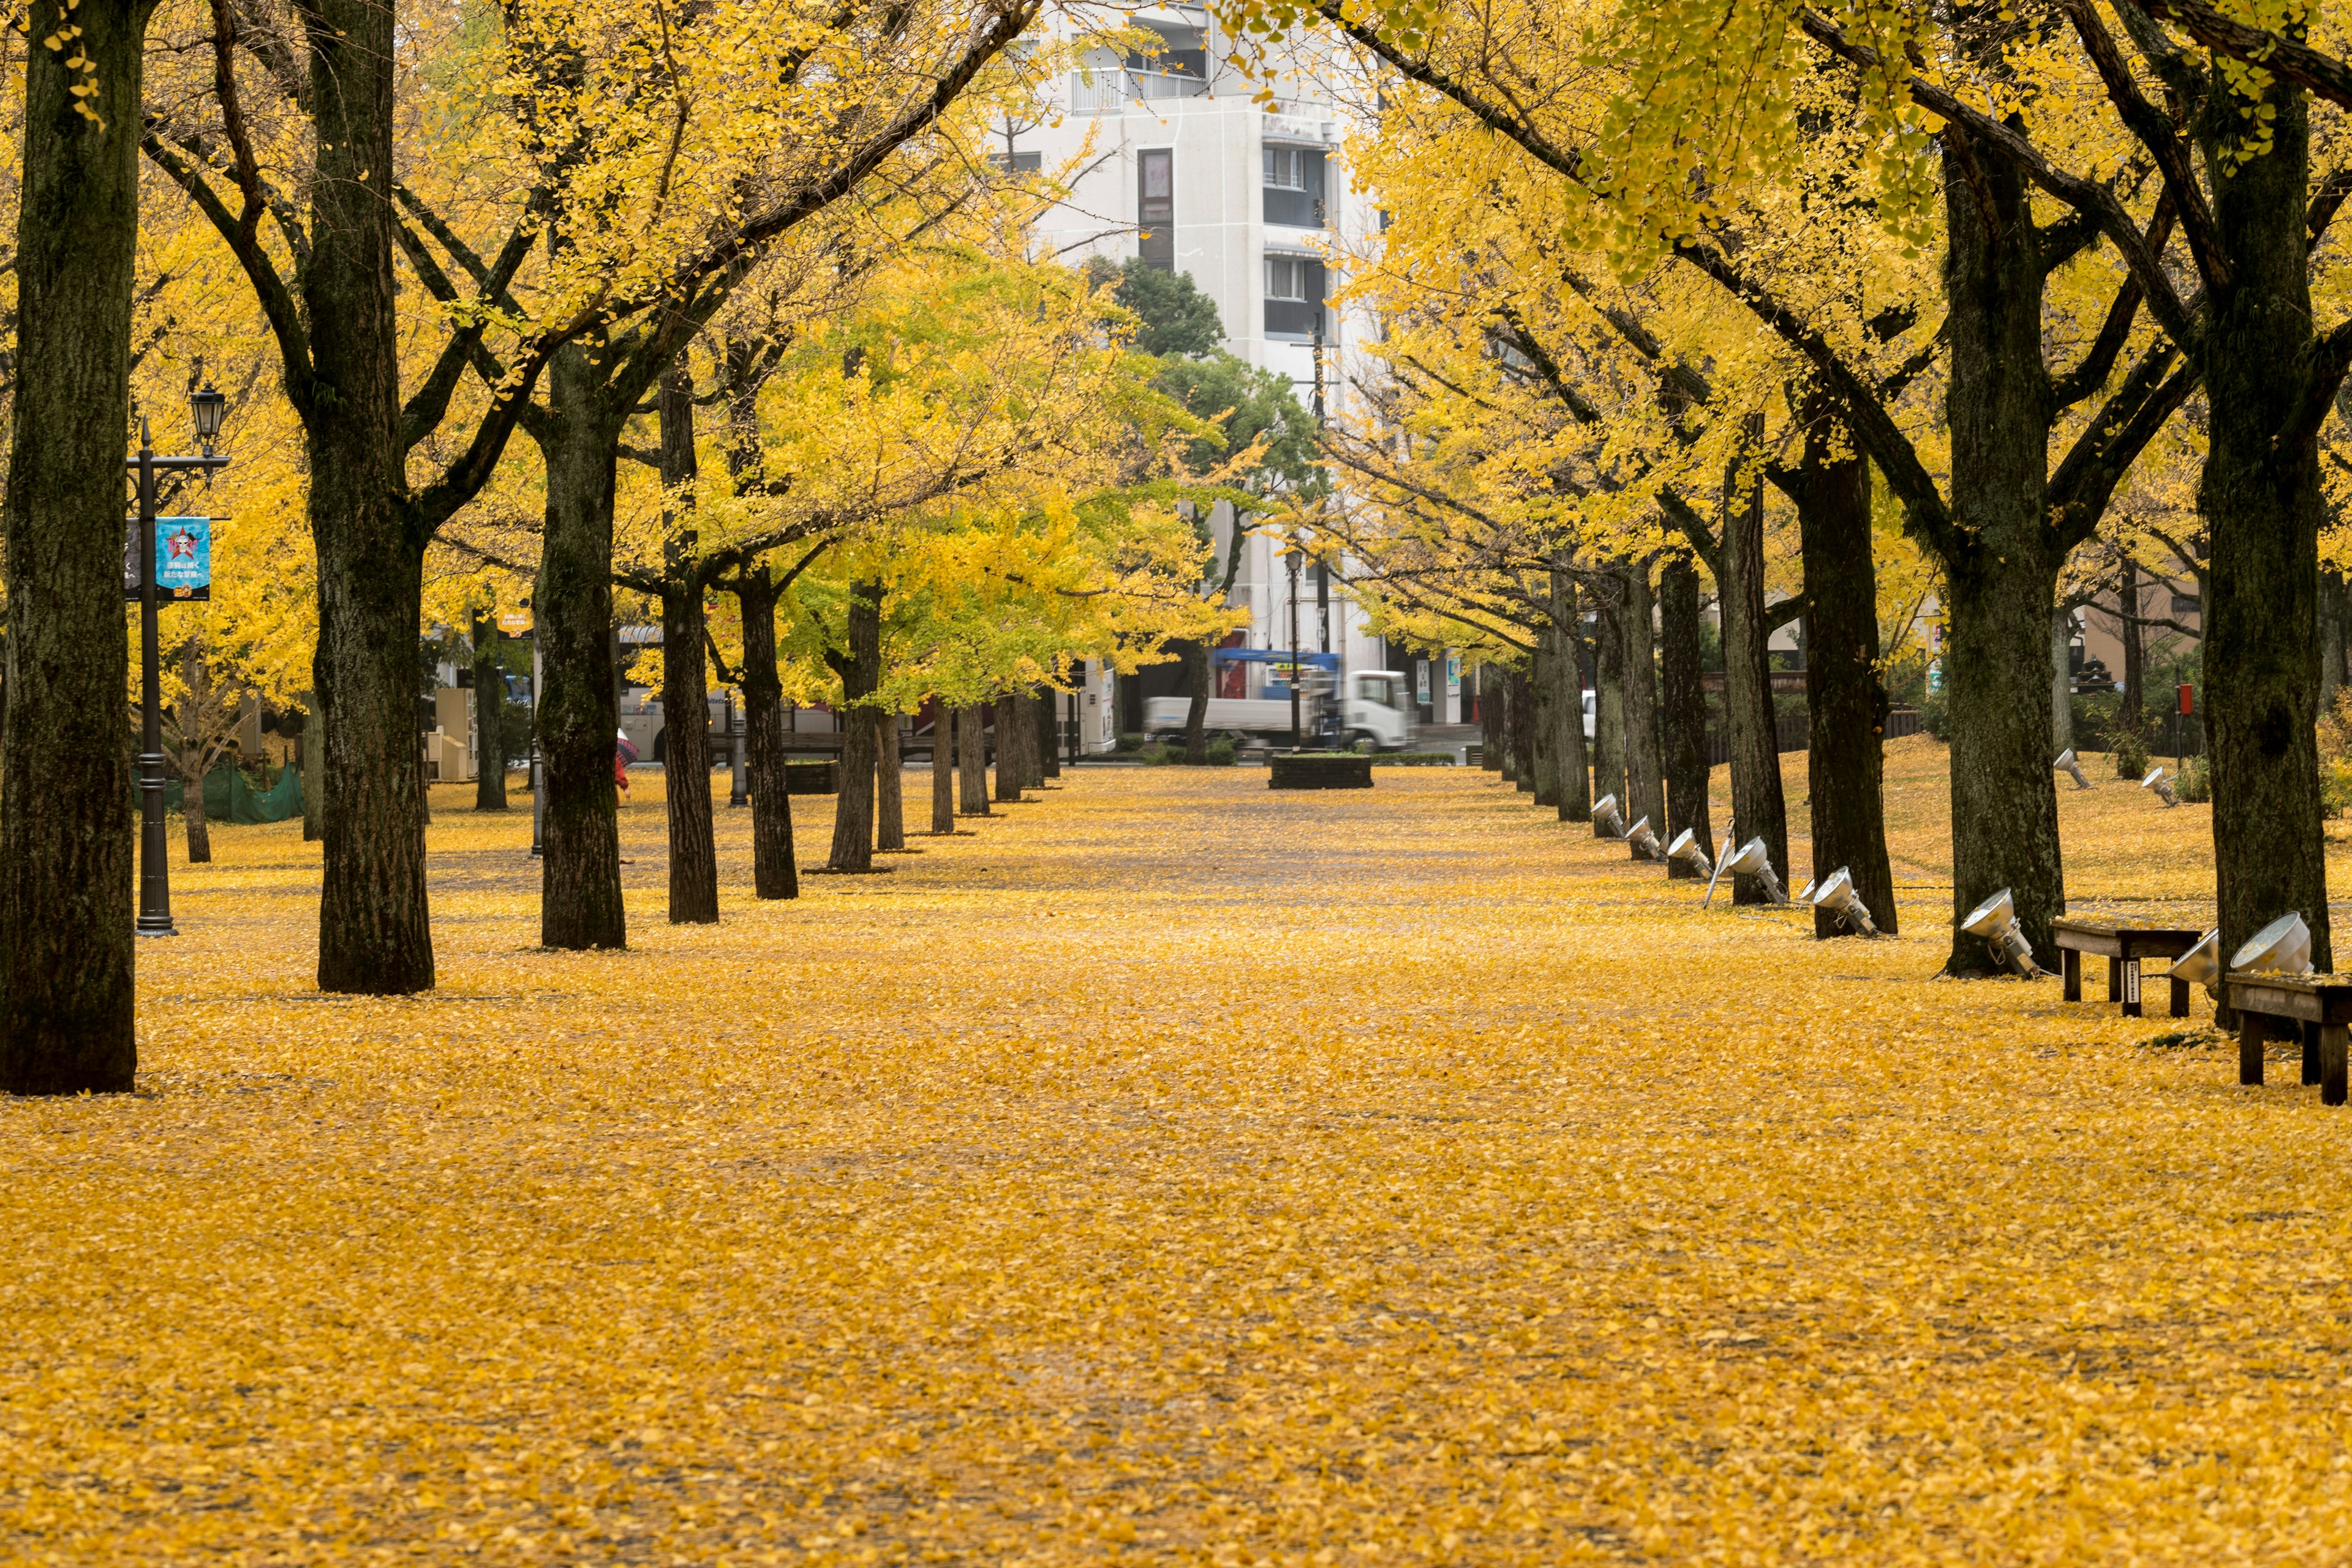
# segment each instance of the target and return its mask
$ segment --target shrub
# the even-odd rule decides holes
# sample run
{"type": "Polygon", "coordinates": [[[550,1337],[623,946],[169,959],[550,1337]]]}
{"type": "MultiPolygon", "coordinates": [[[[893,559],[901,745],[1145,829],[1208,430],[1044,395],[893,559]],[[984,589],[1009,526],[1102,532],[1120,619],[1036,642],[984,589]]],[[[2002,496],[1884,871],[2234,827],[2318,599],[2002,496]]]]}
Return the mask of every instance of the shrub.
{"type": "Polygon", "coordinates": [[[1205,761],[1210,765],[1234,765],[1237,757],[1237,745],[1231,737],[1223,737],[1209,743],[1205,750],[1205,761]]]}
{"type": "Polygon", "coordinates": [[[2322,714],[2316,725],[2316,736],[2323,815],[2332,819],[2352,809],[2352,690],[2338,690],[2333,709],[2322,714]]]}
{"type": "Polygon", "coordinates": [[[1146,744],[1147,737],[1141,733],[1118,733],[1115,742],[1117,752],[1126,753],[1140,752],[1146,744]]]}
{"type": "Polygon", "coordinates": [[[2113,752],[2117,777],[2136,782],[2147,775],[2150,763],[2146,747],[2140,737],[2128,731],[2119,730],[2113,745],[2113,752]]]}
{"type": "Polygon", "coordinates": [[[1374,765],[1388,766],[1454,766],[1457,761],[1452,752],[1408,751],[1374,756],[1374,765]]]}
{"type": "Polygon", "coordinates": [[[2183,802],[2199,803],[2209,802],[2211,798],[2209,763],[2205,758],[2196,757],[2187,761],[2172,782],[2176,795],[2183,802]]]}
{"type": "Polygon", "coordinates": [[[1949,742],[1949,716],[1947,692],[1940,688],[1925,694],[1919,704],[1922,731],[1940,742],[1949,742]]]}
{"type": "Polygon", "coordinates": [[[1140,748],[1133,753],[1138,761],[1146,765],[1166,765],[1181,760],[1181,749],[1156,742],[1140,748]]]}

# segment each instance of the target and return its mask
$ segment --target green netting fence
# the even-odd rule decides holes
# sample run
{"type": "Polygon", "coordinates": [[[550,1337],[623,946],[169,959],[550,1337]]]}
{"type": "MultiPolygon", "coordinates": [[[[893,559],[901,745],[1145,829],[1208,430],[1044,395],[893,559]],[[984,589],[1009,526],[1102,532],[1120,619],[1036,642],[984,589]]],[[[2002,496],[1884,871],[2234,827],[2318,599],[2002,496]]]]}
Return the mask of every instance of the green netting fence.
{"type": "MultiPolygon", "coordinates": [[[[299,775],[292,766],[284,767],[269,788],[256,791],[237,766],[223,763],[206,775],[204,785],[204,805],[206,816],[213,821],[248,825],[278,822],[300,816],[304,805],[299,775]]],[[[181,810],[184,804],[184,785],[179,779],[168,781],[164,791],[167,810],[181,810]]],[[[137,785],[133,781],[133,805],[137,805],[137,785]]]]}

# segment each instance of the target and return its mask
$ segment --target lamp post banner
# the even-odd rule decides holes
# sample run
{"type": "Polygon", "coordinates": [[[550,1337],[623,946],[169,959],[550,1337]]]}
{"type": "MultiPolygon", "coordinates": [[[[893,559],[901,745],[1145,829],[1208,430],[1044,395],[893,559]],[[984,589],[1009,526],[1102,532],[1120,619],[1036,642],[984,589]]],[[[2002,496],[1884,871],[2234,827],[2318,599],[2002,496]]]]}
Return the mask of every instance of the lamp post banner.
{"type": "MultiPolygon", "coordinates": [[[[163,517],[156,519],[157,585],[160,597],[171,602],[209,601],[210,594],[211,517],[163,517]]],[[[139,526],[135,519],[125,523],[124,575],[126,599],[136,602],[141,596],[139,526]]]]}

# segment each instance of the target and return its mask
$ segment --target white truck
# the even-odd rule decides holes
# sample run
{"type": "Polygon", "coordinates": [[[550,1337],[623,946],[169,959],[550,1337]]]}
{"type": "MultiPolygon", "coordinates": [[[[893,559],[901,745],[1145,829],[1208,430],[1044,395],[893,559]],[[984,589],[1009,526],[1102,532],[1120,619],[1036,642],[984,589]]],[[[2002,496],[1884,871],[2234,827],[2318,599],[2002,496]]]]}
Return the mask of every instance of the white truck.
{"type": "MultiPolygon", "coordinates": [[[[1365,670],[1345,676],[1346,694],[1339,705],[1340,741],[1349,745],[1369,742],[1374,750],[1403,750],[1411,744],[1413,730],[1412,699],[1405,674],[1386,670],[1365,670]]],[[[1203,730],[1210,735],[1231,734],[1287,746],[1293,733],[1291,703],[1288,698],[1239,699],[1210,698],[1203,730]]],[[[1145,731],[1153,738],[1181,737],[1190,720],[1190,697],[1149,698],[1145,705],[1145,731]]],[[[1318,693],[1303,697],[1299,726],[1306,738],[1319,736],[1326,705],[1334,700],[1318,693]]]]}

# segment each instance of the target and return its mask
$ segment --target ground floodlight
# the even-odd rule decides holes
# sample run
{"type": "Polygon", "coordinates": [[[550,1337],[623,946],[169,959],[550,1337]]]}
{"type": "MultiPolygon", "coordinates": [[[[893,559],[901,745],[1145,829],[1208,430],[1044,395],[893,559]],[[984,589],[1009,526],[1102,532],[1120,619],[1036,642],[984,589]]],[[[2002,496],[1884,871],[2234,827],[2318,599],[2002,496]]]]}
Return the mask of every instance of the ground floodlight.
{"type": "Polygon", "coordinates": [[[2273,973],[2298,976],[2312,973],[2310,931],[2300,913],[2288,913],[2265,926],[2236,952],[2229,967],[2233,972],[2273,973]]]}
{"type": "Polygon", "coordinates": [[[2070,747],[2060,753],[2053,763],[2053,767],[2069,774],[2078,789],[2087,790],[2093,787],[2082,769],[2074,749],[2070,747]]]}
{"type": "Polygon", "coordinates": [[[1809,876],[1808,880],[1797,889],[1793,896],[1793,901],[1801,904],[1812,901],[1815,885],[1814,878],[1809,876]]]}
{"type": "Polygon", "coordinates": [[[1823,882],[1811,900],[1816,907],[1826,909],[1850,929],[1873,939],[1879,934],[1866,907],[1854,889],[1848,868],[1840,868],[1823,882]]]}
{"type": "Polygon", "coordinates": [[[2175,980],[2200,984],[2218,1001],[2221,971],[2219,959],[2220,931],[2218,927],[2207,931],[2194,947],[2173,962],[2168,976],[2175,980]]]}
{"type": "Polygon", "coordinates": [[[1671,842],[1666,852],[1668,859],[1683,861],[1692,866],[1701,874],[1713,877],[1713,863],[1705,846],[1696,839],[1694,830],[1686,828],[1671,842]]]}
{"type": "Polygon", "coordinates": [[[1649,824],[1649,820],[1645,815],[1634,823],[1622,836],[1631,845],[1635,854],[1643,858],[1663,862],[1665,858],[1649,824]]]}
{"type": "Polygon", "coordinates": [[[1628,836],[1616,795],[1612,793],[1603,796],[1592,805],[1591,820],[1607,829],[1611,837],[1622,839],[1628,836]]]}
{"type": "MultiPolygon", "coordinates": [[[[1769,863],[1769,850],[1760,836],[1752,838],[1736,853],[1726,858],[1717,866],[1716,875],[1717,881],[1725,875],[1754,875],[1763,882],[1769,902],[1784,907],[1790,902],[1769,863]]],[[[1710,902],[1714,886],[1711,882],[1706,902],[1710,902]]]]}
{"type": "Polygon", "coordinates": [[[2031,945],[2020,928],[2015,916],[2011,890],[2006,887],[1979,906],[1960,924],[1961,931],[1985,940],[1996,961],[2027,977],[2038,977],[2043,973],[2033,961],[2031,945]]]}
{"type": "Polygon", "coordinates": [[[2163,769],[2158,765],[2152,768],[2148,773],[2141,782],[2142,787],[2151,789],[2166,807],[2176,806],[2179,802],[2176,793],[2165,777],[2163,769]]]}

